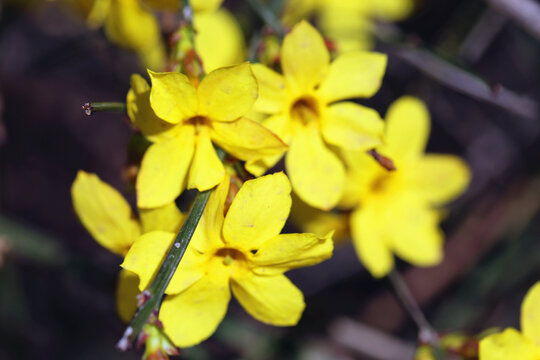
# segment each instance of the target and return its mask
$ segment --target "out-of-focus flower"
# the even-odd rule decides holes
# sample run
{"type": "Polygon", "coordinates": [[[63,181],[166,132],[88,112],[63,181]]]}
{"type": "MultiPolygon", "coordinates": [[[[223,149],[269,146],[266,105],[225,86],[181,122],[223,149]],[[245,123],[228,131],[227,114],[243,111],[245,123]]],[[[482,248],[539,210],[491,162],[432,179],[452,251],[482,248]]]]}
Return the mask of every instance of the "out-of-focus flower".
{"type": "MultiPolygon", "coordinates": [[[[184,217],[173,202],[157,209],[139,209],[139,220],[135,215],[127,201],[113,188],[99,179],[97,175],[79,171],[71,189],[72,199],[75,212],[86,229],[99,244],[108,250],[123,257],[135,241],[143,233],[158,230],[177,232],[181,226],[184,217]]],[[[138,277],[129,271],[122,270],[119,275],[116,294],[117,312],[123,321],[128,322],[136,309],[135,297],[138,293],[138,277]]]]}
{"type": "MultiPolygon", "coordinates": [[[[302,293],[282,274],[290,269],[313,265],[330,257],[333,249],[331,235],[321,238],[311,234],[280,234],[291,208],[290,184],[283,172],[244,182],[224,217],[225,204],[229,187],[228,175],[212,194],[189,246],[178,268],[166,290],[167,296],[162,304],[160,315],[165,331],[178,346],[184,347],[194,345],[207,338],[213,333],[225,315],[232,292],[247,312],[255,318],[265,323],[280,326],[289,326],[297,323],[305,306],[302,293]]],[[[159,231],[146,234],[137,240],[128,253],[122,266],[139,275],[141,290],[149,283],[175,237],[173,233],[159,231]]]]}
{"type": "Polygon", "coordinates": [[[165,48],[161,36],[160,25],[149,7],[140,0],[68,0],[67,2],[80,14],[85,18],[89,28],[96,29],[103,26],[108,39],[113,43],[119,46],[135,52],[138,56],[143,66],[151,69],[158,70],[162,69],[165,63],[165,48]]]}
{"type": "Polygon", "coordinates": [[[442,257],[443,234],[438,226],[440,219],[439,210],[435,208],[453,199],[463,192],[469,183],[470,175],[467,165],[457,156],[434,154],[423,154],[429,136],[430,122],[428,110],[420,100],[410,97],[401,97],[388,110],[386,121],[385,145],[378,148],[379,152],[391,158],[398,169],[392,172],[385,170],[365,153],[343,153],[349,166],[347,186],[341,201],[341,206],[354,209],[350,219],[352,236],[356,250],[360,259],[373,276],[380,277],[386,275],[394,266],[393,253],[415,265],[430,266],[439,263],[442,257]]]}
{"type": "Polygon", "coordinates": [[[501,333],[488,336],[480,341],[480,360],[504,360],[509,359],[532,360],[540,360],[540,282],[537,282],[528,292],[523,301],[521,307],[521,332],[511,328],[507,328],[501,333]]]}
{"type": "Polygon", "coordinates": [[[356,50],[373,48],[372,34],[375,29],[375,20],[394,21],[403,19],[410,14],[414,6],[413,0],[291,0],[286,2],[283,17],[284,24],[292,25],[301,19],[315,17],[324,35],[333,41],[338,53],[356,50]]]}
{"type": "Polygon", "coordinates": [[[443,351],[448,357],[453,356],[452,358],[463,360],[473,360],[478,359],[478,347],[479,337],[475,335],[471,335],[460,333],[450,333],[442,336],[441,335],[437,350],[432,346],[434,345],[426,344],[422,345],[417,349],[414,360],[436,360],[441,357],[437,355],[437,351],[443,351]]]}
{"type": "Polygon", "coordinates": [[[152,88],[141,78],[136,75],[132,80],[132,89],[128,95],[128,111],[132,120],[154,144],[149,147],[143,158],[136,185],[138,198],[138,206],[142,208],[150,208],[162,206],[173,201],[187,185],[188,189],[196,188],[201,191],[209,189],[221,182],[225,174],[224,166],[218,157],[212,144],[217,144],[230,154],[241,160],[254,160],[283,153],[287,146],[273,133],[258,123],[243,117],[251,108],[257,97],[257,84],[248,62],[234,67],[217,69],[206,76],[197,88],[191,84],[186,76],[180,73],[150,73],[152,88]]]}
{"type": "MultiPolygon", "coordinates": [[[[310,25],[304,21],[294,27],[284,40],[281,55],[283,76],[260,64],[254,64],[253,70],[259,84],[259,98],[253,107],[256,111],[272,115],[262,123],[290,145],[286,158],[286,168],[296,194],[309,205],[326,210],[334,207],[342,196],[345,182],[345,167],[332,148],[352,150],[367,150],[380,144],[383,131],[383,122],[376,111],[352,102],[337,102],[344,99],[371,97],[379,88],[385,71],[387,58],[382,54],[367,52],[353,52],[342,55],[330,64],[328,51],[320,34],[310,25]]],[[[255,174],[261,174],[280,160],[281,154],[258,161],[249,161],[246,169],[255,174]]]]}

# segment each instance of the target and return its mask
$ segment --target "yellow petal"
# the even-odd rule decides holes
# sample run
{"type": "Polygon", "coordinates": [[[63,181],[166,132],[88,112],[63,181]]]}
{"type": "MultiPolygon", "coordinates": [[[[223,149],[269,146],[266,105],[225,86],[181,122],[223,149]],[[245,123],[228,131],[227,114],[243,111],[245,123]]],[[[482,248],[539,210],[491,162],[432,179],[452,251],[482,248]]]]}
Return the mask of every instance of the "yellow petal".
{"type": "Polygon", "coordinates": [[[152,59],[152,63],[145,63],[144,65],[150,68],[159,69],[163,66],[163,62],[165,58],[165,51],[162,43],[160,26],[153,14],[142,6],[140,1],[117,1],[110,1],[110,6],[105,25],[105,32],[107,36],[113,43],[135,51],[140,54],[143,54],[143,58],[152,59]],[[145,57],[146,53],[159,51],[159,55],[152,57],[145,57]]]}
{"type": "Polygon", "coordinates": [[[528,292],[521,306],[521,326],[524,336],[533,341],[539,350],[540,352],[540,282],[537,282],[528,292]]]}
{"type": "Polygon", "coordinates": [[[142,132],[147,139],[153,142],[173,138],[178,127],[164,121],[156,116],[150,105],[150,87],[144,78],[138,74],[131,75],[131,87],[127,95],[127,113],[133,125],[142,132]]]}
{"type": "Polygon", "coordinates": [[[284,77],[276,72],[261,64],[254,64],[252,67],[253,73],[257,80],[259,87],[259,96],[254,105],[255,110],[263,113],[272,114],[280,112],[286,107],[288,101],[287,96],[286,85],[284,77]]]}
{"type": "Polygon", "coordinates": [[[411,171],[406,173],[410,176],[411,185],[414,186],[415,192],[420,196],[433,204],[442,204],[451,200],[463,193],[470,181],[471,174],[467,164],[461,159],[455,156],[447,155],[429,154],[416,161],[412,166],[411,171]]]}
{"type": "Polygon", "coordinates": [[[111,4],[111,0],[95,0],[91,6],[91,8],[87,9],[84,2],[78,2],[73,5],[83,8],[81,9],[85,14],[88,10],[88,11],[87,20],[86,20],[89,27],[93,29],[96,29],[103,25],[106,19],[110,9],[111,4]]]}
{"type": "MultiPolygon", "coordinates": [[[[263,121],[263,126],[267,128],[279,137],[286,144],[290,143],[292,134],[291,127],[288,117],[283,114],[278,114],[269,117],[263,121]]],[[[246,170],[257,177],[261,176],[269,169],[276,165],[283,155],[284,154],[276,154],[278,155],[268,156],[261,159],[248,160],[245,165],[246,170]]]]}
{"type": "Polygon", "coordinates": [[[346,176],[346,181],[343,194],[338,207],[347,209],[355,207],[367,196],[371,195],[373,191],[373,184],[388,171],[382,169],[380,165],[369,155],[364,151],[342,151],[341,155],[345,161],[348,170],[346,176]]]}
{"type": "Polygon", "coordinates": [[[331,257],[333,250],[332,232],[324,237],[319,237],[313,234],[281,234],[263,243],[258,250],[250,259],[253,264],[258,267],[253,270],[257,275],[276,275],[282,273],[291,269],[315,265],[331,257]]]}
{"type": "Polygon", "coordinates": [[[213,273],[202,278],[186,290],[179,294],[174,296],[167,296],[162,304],[160,311],[160,319],[163,323],[165,332],[178,347],[187,347],[195,345],[206,339],[212,335],[224,317],[230,300],[230,289],[227,277],[213,273]]]}
{"type": "Polygon", "coordinates": [[[295,192],[303,201],[312,206],[320,209],[327,210],[335,206],[338,202],[342,194],[344,187],[345,175],[344,166],[335,154],[330,151],[323,142],[316,126],[312,125],[300,128],[295,134],[286,157],[286,168],[295,192]]]}
{"type": "Polygon", "coordinates": [[[212,122],[212,139],[228,153],[241,160],[247,161],[261,158],[269,156],[282,156],[287,149],[287,145],[277,136],[261,124],[246,118],[241,118],[232,122],[212,122]]]}
{"type": "Polygon", "coordinates": [[[416,98],[408,96],[404,96],[395,101],[390,107],[386,115],[386,128],[385,141],[389,151],[394,157],[405,158],[418,156],[423,153],[430,133],[430,116],[428,110],[423,102],[416,98]]]}
{"type": "Polygon", "coordinates": [[[172,202],[161,207],[150,209],[140,209],[139,211],[142,228],[144,233],[157,230],[168,231],[168,232],[177,233],[182,225],[184,217],[174,202],[172,202]]]}
{"type": "Polygon", "coordinates": [[[508,327],[503,333],[491,335],[481,340],[479,344],[479,358],[482,360],[507,360],[511,359],[528,360],[538,360],[540,357],[540,350],[533,342],[522,335],[516,330],[508,327]]]}
{"type": "Polygon", "coordinates": [[[321,127],[325,140],[329,143],[344,149],[356,151],[363,151],[371,149],[381,144],[383,134],[384,124],[378,113],[374,110],[351,102],[344,102],[330,106],[327,108],[322,119],[321,127]]]}
{"type": "Polygon", "coordinates": [[[374,95],[379,89],[386,69],[387,59],[387,55],[371,52],[356,51],[342,54],[331,64],[327,75],[321,84],[318,93],[328,103],[343,99],[358,98],[368,98],[374,95]]]}
{"type": "Polygon", "coordinates": [[[195,42],[195,47],[202,61],[205,70],[208,74],[217,68],[234,65],[241,63],[244,59],[245,50],[244,37],[240,27],[234,16],[228,11],[223,8],[215,11],[194,14],[193,19],[194,27],[196,31],[195,42]]]}
{"type": "Polygon", "coordinates": [[[406,17],[411,13],[414,8],[414,1],[410,0],[377,0],[376,2],[372,2],[372,8],[371,13],[378,18],[381,19],[394,21],[402,19],[406,17]]]}
{"type": "Polygon", "coordinates": [[[354,211],[351,216],[351,230],[353,242],[358,256],[362,263],[371,274],[376,278],[380,278],[388,274],[394,268],[394,261],[393,256],[384,238],[384,229],[381,230],[377,212],[374,207],[366,206],[354,211]]]}
{"type": "Polygon", "coordinates": [[[293,195],[293,200],[291,214],[289,218],[292,224],[303,232],[312,233],[320,237],[322,237],[334,230],[333,243],[338,244],[343,243],[350,240],[349,229],[349,219],[348,214],[342,213],[326,212],[309,206],[295,196],[293,195]]]}
{"type": "Polygon", "coordinates": [[[224,178],[214,191],[213,190],[191,241],[191,245],[200,252],[209,254],[214,253],[214,250],[224,246],[224,242],[222,238],[222,231],[224,220],[224,209],[230,185],[230,178],[228,174],[225,174],[224,178]]]}
{"type": "Polygon", "coordinates": [[[195,116],[199,106],[196,90],[185,75],[176,72],[162,73],[148,71],[152,84],[150,95],[150,100],[151,106],[157,116],[162,119],[170,123],[175,124],[181,121],[195,116]]]}
{"type": "MultiPolygon", "coordinates": [[[[361,50],[370,50],[373,46],[372,32],[376,30],[372,20],[359,12],[341,7],[329,3],[319,12],[318,23],[324,34],[335,43],[337,54],[346,54],[350,52],[361,50]]],[[[356,4],[373,4],[373,1],[357,1],[356,4]]]]}
{"type": "Polygon", "coordinates": [[[71,189],[73,205],[76,213],[82,223],[95,240],[102,246],[114,253],[120,255],[125,255],[129,248],[138,237],[141,231],[138,223],[135,219],[131,207],[123,197],[113,188],[109,185],[103,182],[94,174],[90,174],[83,171],[79,171],[71,189]]]}
{"type": "Polygon", "coordinates": [[[259,276],[247,271],[242,277],[236,278],[231,282],[231,287],[234,295],[238,301],[248,313],[256,319],[265,323],[277,326],[292,326],[297,324],[305,307],[305,305],[302,292],[283,275],[267,276],[259,276]]]}
{"type": "Polygon", "coordinates": [[[221,182],[225,174],[225,169],[212,144],[209,133],[209,129],[204,125],[197,136],[197,141],[195,154],[193,158],[193,162],[189,173],[188,184],[189,189],[197,188],[200,191],[204,191],[212,188],[221,182]]]}
{"type": "MultiPolygon", "coordinates": [[[[158,269],[173,243],[177,234],[161,231],[154,231],[142,235],[131,247],[121,265],[123,269],[130,271],[138,275],[140,281],[139,288],[142,291],[147,288],[153,279],[158,269]]],[[[165,292],[168,294],[176,294],[181,292],[199,280],[204,274],[206,270],[206,257],[200,254],[190,245],[187,249],[165,292]]]]}
{"type": "MultiPolygon", "coordinates": [[[[385,222],[380,225],[386,227],[386,232],[389,238],[388,242],[399,257],[417,266],[432,266],[441,262],[443,257],[443,243],[444,235],[438,226],[439,218],[439,214],[434,210],[429,209],[422,201],[413,194],[411,195],[403,195],[393,199],[391,204],[384,204],[376,209],[378,210],[377,216],[385,222]]],[[[384,229],[378,229],[380,232],[384,229]]]]}
{"type": "Polygon", "coordinates": [[[151,145],[146,152],[142,161],[140,171],[137,178],[136,185],[139,208],[150,208],[163,206],[172,202],[180,195],[186,184],[186,176],[192,160],[195,145],[194,130],[192,126],[184,126],[178,137],[151,145]]]}
{"type": "Polygon", "coordinates": [[[138,287],[139,283],[139,279],[137,275],[127,270],[121,269],[118,280],[115,296],[117,313],[122,322],[127,323],[131,320],[137,309],[137,301],[136,297],[140,292],[138,287]]]}
{"type": "Polygon", "coordinates": [[[203,79],[198,89],[198,94],[200,102],[200,113],[214,120],[223,121],[234,121],[247,113],[251,108],[257,98],[258,91],[257,84],[248,62],[240,65],[214,70],[203,79]]]}
{"type": "Polygon", "coordinates": [[[224,0],[190,0],[189,2],[194,12],[203,12],[216,10],[221,4],[224,0]]]}
{"type": "Polygon", "coordinates": [[[226,243],[238,248],[247,250],[256,249],[267,240],[279,234],[285,223],[289,214],[291,203],[290,191],[291,187],[286,175],[281,172],[246,181],[240,189],[232,203],[225,218],[223,229],[223,235],[226,243]]]}
{"type": "Polygon", "coordinates": [[[285,36],[283,43],[281,54],[281,58],[283,73],[287,82],[296,95],[311,91],[319,84],[326,74],[329,62],[329,54],[322,37],[308,22],[303,21],[293,27],[290,33],[285,36]]]}

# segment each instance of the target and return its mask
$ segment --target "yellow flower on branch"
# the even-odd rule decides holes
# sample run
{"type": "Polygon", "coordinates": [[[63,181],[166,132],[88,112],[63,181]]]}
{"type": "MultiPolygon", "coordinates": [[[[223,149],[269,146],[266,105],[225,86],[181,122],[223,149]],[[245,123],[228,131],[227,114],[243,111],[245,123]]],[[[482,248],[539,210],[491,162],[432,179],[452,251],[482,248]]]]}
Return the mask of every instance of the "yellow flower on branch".
{"type": "Polygon", "coordinates": [[[434,206],[439,206],[453,199],[463,192],[469,183],[470,175],[467,165],[459,158],[455,156],[438,154],[423,154],[429,136],[430,122],[428,110],[420,100],[410,97],[401,97],[388,110],[386,121],[385,145],[378,148],[379,152],[391,158],[398,170],[390,172],[384,169],[371,157],[364,153],[343,153],[349,166],[347,186],[340,205],[347,208],[354,208],[350,221],[353,241],[359,258],[372,275],[379,277],[386,275],[394,266],[393,253],[417,266],[430,266],[439,263],[442,258],[443,235],[438,226],[440,219],[439,210],[434,206]]]}
{"type": "MultiPolygon", "coordinates": [[[[282,274],[288,270],[316,264],[330,257],[333,249],[331,235],[321,238],[311,234],[279,234],[289,214],[291,205],[290,184],[283,172],[246,181],[237,194],[225,215],[225,204],[229,187],[228,175],[213,192],[189,246],[166,290],[167,295],[161,307],[160,318],[169,337],[179,346],[184,347],[194,345],[209,337],[215,330],[225,315],[232,292],[239,302],[250,315],[265,323],[280,326],[289,326],[297,323],[305,306],[302,293],[282,274]]],[[[141,236],[130,249],[122,265],[126,269],[140,275],[140,290],[147,287],[175,238],[175,233],[156,231],[141,236]]]]}
{"type": "MultiPolygon", "coordinates": [[[[328,51],[320,34],[306,22],[300,22],[284,39],[281,54],[283,76],[260,64],[254,64],[253,70],[259,84],[259,98],[253,107],[256,111],[272,115],[262,123],[290,145],[286,158],[286,168],[296,194],[309,205],[326,210],[336,205],[343,193],[345,177],[344,165],[334,152],[333,147],[350,150],[367,150],[380,144],[383,131],[383,122],[376,111],[352,102],[336,102],[343,99],[371,97],[379,89],[385,71],[387,59],[383,54],[364,52],[354,52],[342,55],[330,64],[328,51]]],[[[253,174],[262,174],[282,157],[278,155],[258,161],[250,160],[246,166],[253,174]]]]}
{"type": "Polygon", "coordinates": [[[186,76],[177,72],[165,73],[149,72],[152,82],[152,88],[141,78],[137,76],[132,77],[132,88],[128,94],[128,112],[132,120],[154,144],[149,147],[143,158],[136,184],[139,208],[150,208],[162,206],[173,201],[187,185],[188,189],[196,188],[201,191],[209,189],[221,182],[225,174],[225,169],[218,157],[212,144],[216,144],[237,158],[243,160],[251,160],[282,153],[286,150],[286,146],[278,137],[258,123],[243,117],[251,108],[257,97],[257,84],[248,62],[240,65],[216,70],[207,75],[197,88],[191,84],[186,76]]]}
{"type": "MultiPolygon", "coordinates": [[[[143,233],[157,230],[177,232],[182,225],[184,217],[173,202],[160,208],[152,209],[139,209],[139,220],[135,215],[127,201],[114,188],[100,180],[97,175],[79,171],[71,189],[73,205],[75,211],[82,224],[98,243],[111,252],[124,257],[132,245],[143,233]]],[[[122,270],[119,275],[116,297],[117,311],[121,319],[126,322],[130,320],[136,309],[135,297],[138,293],[138,277],[127,270],[122,270]]]]}
{"type": "Polygon", "coordinates": [[[411,13],[414,7],[414,0],[291,0],[286,2],[283,17],[284,24],[291,25],[302,19],[306,19],[314,16],[323,34],[335,43],[337,52],[342,53],[355,50],[371,49],[373,45],[373,35],[376,20],[395,21],[404,19],[411,13]]]}
{"type": "Polygon", "coordinates": [[[540,360],[540,282],[537,282],[528,292],[523,301],[521,307],[521,332],[511,328],[507,328],[501,333],[488,336],[480,341],[479,352],[479,360],[505,360],[509,359],[530,360],[540,360]]]}

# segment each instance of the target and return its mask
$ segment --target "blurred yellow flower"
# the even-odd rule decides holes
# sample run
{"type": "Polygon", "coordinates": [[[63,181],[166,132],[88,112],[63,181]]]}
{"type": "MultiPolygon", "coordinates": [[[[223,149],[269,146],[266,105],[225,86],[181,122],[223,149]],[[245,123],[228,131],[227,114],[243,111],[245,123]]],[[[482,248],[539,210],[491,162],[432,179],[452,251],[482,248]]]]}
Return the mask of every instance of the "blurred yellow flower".
{"type": "Polygon", "coordinates": [[[373,44],[372,36],[376,20],[393,21],[404,19],[412,12],[414,5],[413,0],[290,0],[286,2],[282,19],[284,23],[290,26],[300,20],[314,16],[323,34],[334,42],[338,53],[356,50],[371,49],[373,44]]]}
{"type": "Polygon", "coordinates": [[[251,108],[257,97],[257,84],[248,62],[240,65],[216,70],[207,75],[197,88],[191,84],[186,76],[180,73],[159,73],[149,72],[152,82],[152,88],[139,76],[132,77],[132,88],[128,94],[128,113],[133,121],[154,144],[149,147],[143,158],[136,184],[139,207],[144,208],[160,207],[173,201],[187,185],[188,189],[196,188],[201,191],[209,189],[221,182],[225,174],[225,170],[212,145],[214,142],[230,154],[241,160],[252,160],[283,153],[287,147],[278,137],[258,123],[243,117],[251,108]]]}
{"type": "Polygon", "coordinates": [[[396,171],[390,172],[384,169],[365,153],[343,153],[349,168],[347,186],[340,205],[346,208],[354,208],[350,221],[353,241],[360,260],[374,277],[381,277],[387,274],[394,266],[393,252],[403,259],[420,266],[430,266],[439,263],[442,257],[443,234],[438,226],[440,215],[435,206],[441,205],[453,199],[463,192],[469,183],[470,175],[467,165],[458,157],[438,154],[423,154],[429,136],[430,122],[428,110],[420,100],[412,97],[402,97],[392,104],[387,114],[386,122],[385,145],[378,148],[379,152],[391,158],[397,167],[396,171]]]}
{"type": "MultiPolygon", "coordinates": [[[[259,98],[253,107],[256,111],[272,115],[262,123],[290,145],[286,158],[286,168],[296,194],[309,205],[326,210],[335,206],[343,193],[345,178],[344,166],[331,147],[352,150],[367,150],[380,144],[383,131],[383,122],[376,111],[352,102],[336,102],[340,100],[361,97],[371,97],[379,89],[385,71],[387,58],[382,54],[367,52],[354,52],[342,55],[330,64],[328,51],[320,34],[311,25],[304,21],[294,27],[290,34],[285,36],[281,53],[283,76],[260,64],[254,64],[253,70],[259,84],[259,98]]],[[[279,155],[259,161],[249,161],[246,166],[253,174],[261,174],[281,159],[279,155]]]]}
{"type": "MultiPolygon", "coordinates": [[[[128,202],[113,188],[99,179],[97,175],[79,171],[71,189],[72,199],[75,212],[86,229],[99,244],[108,250],[122,257],[126,255],[130,247],[142,233],[158,230],[177,232],[183,223],[183,215],[173,202],[157,209],[139,209],[140,220],[137,220],[128,202]]],[[[117,311],[121,319],[126,322],[130,320],[136,309],[135,297],[138,293],[138,277],[127,270],[120,271],[116,293],[117,311]]]]}
{"type": "MultiPolygon", "coordinates": [[[[288,270],[316,264],[330,257],[333,249],[331,235],[321,238],[311,234],[280,234],[291,208],[290,184],[284,173],[276,173],[245,182],[234,199],[225,216],[225,204],[229,187],[228,175],[213,192],[189,246],[166,290],[167,296],[162,304],[160,316],[165,331],[178,346],[184,347],[194,345],[209,337],[215,330],[225,315],[232,292],[247,312],[259,321],[278,326],[289,326],[297,323],[305,306],[302,293],[282,274],[288,270]]],[[[122,267],[139,275],[141,290],[147,286],[175,238],[173,233],[158,231],[145,234],[136,241],[127,254],[122,267]]]]}
{"type": "Polygon", "coordinates": [[[521,306],[521,333],[513,328],[507,328],[501,333],[488,336],[480,341],[479,354],[479,360],[506,360],[510,359],[529,360],[540,360],[540,282],[537,282],[528,292],[521,306]]]}

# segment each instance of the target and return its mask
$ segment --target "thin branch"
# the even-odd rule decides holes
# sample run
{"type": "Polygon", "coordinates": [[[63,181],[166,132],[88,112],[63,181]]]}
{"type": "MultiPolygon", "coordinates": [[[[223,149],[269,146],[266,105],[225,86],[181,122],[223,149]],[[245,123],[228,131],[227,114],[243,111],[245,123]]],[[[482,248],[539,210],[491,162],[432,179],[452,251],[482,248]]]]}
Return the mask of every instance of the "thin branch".
{"type": "MultiPolygon", "coordinates": [[[[152,315],[157,315],[162,300],[166,289],[180,262],[188,246],[206,206],[209,198],[213,190],[209,190],[198,193],[181,229],[166,256],[150,286],[144,291],[138,299],[141,303],[137,312],[126,329],[122,337],[117,344],[117,348],[123,351],[127,351],[133,342],[139,335],[144,326],[149,320],[152,315]]],[[[216,148],[216,152],[222,162],[226,154],[223,150],[216,148]]]]}
{"type": "Polygon", "coordinates": [[[533,120],[537,118],[539,107],[538,103],[528,97],[519,95],[505,88],[501,85],[491,86],[479,78],[454,65],[439,58],[427,50],[405,47],[407,46],[383,45],[383,50],[394,55],[404,61],[417,68],[425,74],[450,88],[479,100],[489,103],[521,116],[528,119],[533,120]]]}
{"type": "Polygon", "coordinates": [[[540,4],[533,0],[484,0],[492,7],[507,16],[522,27],[532,35],[538,39],[540,39],[540,4]]]}
{"type": "MultiPolygon", "coordinates": [[[[443,352],[440,348],[439,339],[437,333],[429,323],[423,313],[415,299],[411,293],[406,283],[397,270],[394,269],[387,275],[398,297],[409,314],[419,328],[419,337],[420,341],[431,345],[436,353],[443,352]]],[[[437,358],[445,358],[440,353],[441,357],[436,354],[437,358]]]]}

